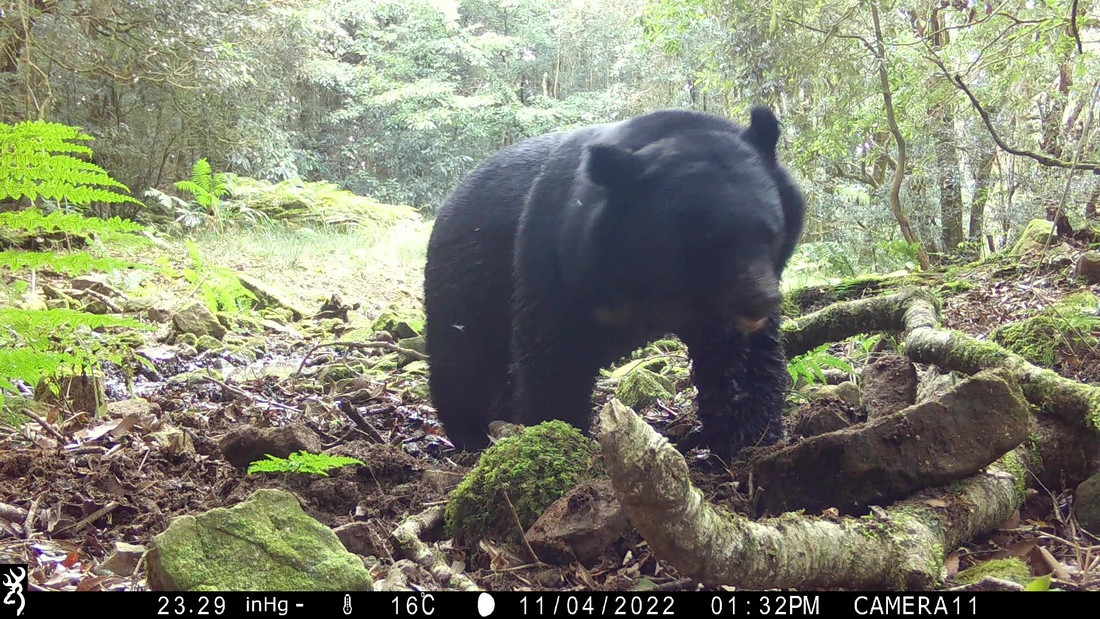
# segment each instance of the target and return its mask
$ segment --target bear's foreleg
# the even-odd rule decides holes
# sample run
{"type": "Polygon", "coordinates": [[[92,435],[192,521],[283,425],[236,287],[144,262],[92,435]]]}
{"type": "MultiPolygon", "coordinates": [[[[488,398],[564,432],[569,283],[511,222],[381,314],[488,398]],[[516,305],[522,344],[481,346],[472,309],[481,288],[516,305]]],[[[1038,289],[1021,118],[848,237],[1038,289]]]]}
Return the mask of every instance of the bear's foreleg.
{"type": "Polygon", "coordinates": [[[707,446],[723,458],[732,458],[744,447],[776,443],[783,435],[782,414],[789,377],[779,337],[779,317],[773,314],[766,326],[758,332],[746,335],[736,331],[684,334],[683,338],[688,347],[692,363],[692,380],[697,389],[697,416],[703,426],[702,431],[687,439],[689,446],[707,446]]]}

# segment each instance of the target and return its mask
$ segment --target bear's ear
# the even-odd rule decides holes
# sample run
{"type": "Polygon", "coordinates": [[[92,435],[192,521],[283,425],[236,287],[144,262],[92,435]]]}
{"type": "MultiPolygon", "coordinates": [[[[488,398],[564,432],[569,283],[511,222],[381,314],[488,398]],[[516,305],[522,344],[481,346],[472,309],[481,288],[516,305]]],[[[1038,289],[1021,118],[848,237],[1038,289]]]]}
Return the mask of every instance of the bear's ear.
{"type": "Polygon", "coordinates": [[[773,112],[766,107],[752,107],[750,115],[750,124],[743,136],[744,140],[753,145],[766,161],[773,164],[776,160],[776,151],[778,139],[780,134],[779,123],[773,112]]]}
{"type": "Polygon", "coordinates": [[[607,188],[622,188],[631,185],[636,182],[642,171],[642,163],[633,152],[618,145],[606,144],[594,144],[588,148],[587,173],[591,181],[607,188]]]}

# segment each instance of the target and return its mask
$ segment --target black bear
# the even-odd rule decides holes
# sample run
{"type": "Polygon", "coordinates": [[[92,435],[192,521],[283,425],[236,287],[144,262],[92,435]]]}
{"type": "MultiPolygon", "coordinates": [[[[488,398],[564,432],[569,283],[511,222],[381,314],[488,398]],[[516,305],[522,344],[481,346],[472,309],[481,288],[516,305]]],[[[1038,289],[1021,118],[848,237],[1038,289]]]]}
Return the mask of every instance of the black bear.
{"type": "Polygon", "coordinates": [[[432,399],[449,438],[462,449],[486,446],[487,423],[500,418],[529,425],[557,418],[587,430],[592,410],[592,388],[599,369],[653,339],[674,332],[688,346],[702,432],[693,440],[729,457],[747,445],[773,443],[782,435],[781,414],[788,376],[778,334],[779,279],[802,231],[805,200],[775,155],[780,125],[770,110],[754,107],[748,128],[716,116],[684,110],[659,111],[624,121],[531,138],[495,153],[460,184],[441,206],[429,241],[425,277],[426,338],[432,399]]]}

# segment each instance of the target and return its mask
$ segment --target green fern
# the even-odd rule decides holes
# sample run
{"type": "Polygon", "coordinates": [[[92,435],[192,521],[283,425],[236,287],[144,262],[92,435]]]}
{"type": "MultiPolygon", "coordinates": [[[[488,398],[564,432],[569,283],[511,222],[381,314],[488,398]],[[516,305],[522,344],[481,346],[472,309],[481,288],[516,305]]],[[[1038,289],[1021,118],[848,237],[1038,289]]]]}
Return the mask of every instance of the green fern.
{"type": "Polygon", "coordinates": [[[188,239],[186,247],[192,266],[182,270],[183,277],[198,288],[198,292],[207,306],[213,311],[224,311],[235,312],[252,307],[256,300],[255,295],[244,287],[237,276],[229,269],[209,264],[203,259],[197,245],[188,239]]]}
{"type": "Polygon", "coordinates": [[[75,213],[65,213],[58,210],[45,215],[37,209],[32,208],[18,211],[0,212],[0,226],[33,234],[42,233],[58,233],[72,235],[86,235],[93,234],[104,236],[145,232],[146,227],[131,221],[115,217],[108,219],[88,217],[75,213]]]}
{"type": "Polygon", "coordinates": [[[797,384],[800,378],[810,384],[817,383],[822,384],[826,382],[823,370],[827,368],[839,369],[849,374],[854,374],[854,369],[850,363],[827,352],[830,344],[826,344],[793,358],[788,363],[788,372],[793,382],[797,384]]]}
{"type": "Polygon", "coordinates": [[[0,122],[0,199],[18,200],[24,198],[34,203],[43,198],[80,207],[92,203],[141,203],[135,199],[116,190],[130,191],[125,185],[109,176],[105,170],[91,162],[74,155],[89,157],[93,154],[90,148],[77,142],[90,141],[92,137],[70,126],[42,121],[28,121],[11,125],[0,122]]]}
{"type": "Polygon", "coordinates": [[[119,338],[102,333],[106,329],[118,328],[147,330],[152,328],[133,319],[107,315],[97,315],[67,309],[29,310],[0,306],[0,352],[0,404],[3,400],[3,391],[15,391],[14,379],[35,386],[41,379],[54,376],[61,372],[96,367],[100,361],[109,361],[122,365],[128,345],[119,338]]]}
{"type": "Polygon", "coordinates": [[[145,269],[149,267],[125,260],[109,257],[97,258],[85,252],[59,253],[44,251],[0,251],[0,267],[6,267],[14,271],[26,269],[37,270],[48,269],[65,275],[72,276],[84,274],[94,271],[104,272],[128,268],[136,268],[145,269]]]}
{"type": "Polygon", "coordinates": [[[328,477],[329,470],[350,465],[365,465],[361,461],[350,457],[321,454],[311,454],[305,451],[301,451],[290,454],[288,458],[280,458],[266,454],[267,460],[262,460],[251,463],[248,469],[248,474],[263,473],[284,473],[317,474],[328,477]]]}
{"type": "Polygon", "coordinates": [[[200,158],[194,165],[192,170],[191,179],[175,182],[174,186],[179,190],[192,194],[196,203],[204,208],[215,221],[221,221],[221,198],[228,193],[228,187],[226,181],[226,174],[222,173],[214,174],[208,161],[204,158],[200,158]]]}

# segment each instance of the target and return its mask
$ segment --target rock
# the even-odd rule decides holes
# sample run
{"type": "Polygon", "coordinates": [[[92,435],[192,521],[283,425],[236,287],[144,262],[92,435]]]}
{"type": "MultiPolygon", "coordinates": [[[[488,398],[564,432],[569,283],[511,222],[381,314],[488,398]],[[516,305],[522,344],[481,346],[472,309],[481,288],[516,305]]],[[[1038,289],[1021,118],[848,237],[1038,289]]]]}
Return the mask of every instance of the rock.
{"type": "Polygon", "coordinates": [[[939,399],[915,405],[897,413],[836,432],[816,436],[787,447],[763,453],[752,461],[754,482],[762,487],[759,507],[773,514],[800,509],[815,511],[834,506],[844,513],[862,513],[870,505],[885,505],[924,487],[946,484],[972,475],[1024,441],[1028,437],[1029,407],[1014,377],[1006,371],[987,370],[965,380],[939,399]]]}
{"type": "Polygon", "coordinates": [[[548,507],[581,481],[593,478],[600,453],[598,444],[567,423],[555,419],[527,428],[517,436],[501,439],[483,452],[477,464],[464,478],[450,495],[445,512],[445,528],[447,535],[453,536],[463,543],[474,547],[483,538],[505,542],[519,541],[520,537],[548,507]],[[502,498],[503,493],[509,498],[510,506],[502,498]],[[515,526],[518,517],[520,530],[515,526]]]}
{"type": "Polygon", "coordinates": [[[210,335],[200,335],[195,343],[195,347],[200,353],[204,352],[217,350],[222,348],[221,341],[210,335]]]}
{"type": "Polygon", "coordinates": [[[129,576],[133,575],[142,557],[146,551],[146,546],[117,541],[115,545],[115,549],[95,570],[96,574],[105,575],[113,574],[120,576],[129,576]]]}
{"type": "Polygon", "coordinates": [[[1095,534],[1100,534],[1100,473],[1097,473],[1079,484],[1076,489],[1074,509],[1078,523],[1086,529],[1095,534]]]}
{"type": "Polygon", "coordinates": [[[1055,223],[1044,219],[1032,219],[1025,227],[1021,235],[1009,250],[1009,255],[1018,256],[1041,250],[1047,245],[1049,238],[1056,235],[1055,223]]]}
{"type": "Polygon", "coordinates": [[[862,401],[869,420],[895,413],[915,403],[917,394],[918,381],[915,365],[907,359],[898,355],[890,354],[881,356],[865,367],[862,373],[862,401]]]}
{"type": "Polygon", "coordinates": [[[384,539],[379,537],[378,533],[372,529],[371,523],[362,521],[354,521],[336,528],[334,532],[343,545],[348,551],[361,556],[386,556],[388,551],[384,546],[384,539]],[[377,544],[383,543],[382,548],[377,544]]]}
{"type": "Polygon", "coordinates": [[[838,400],[844,403],[853,409],[859,410],[861,403],[861,395],[858,386],[849,380],[835,385],[823,385],[811,386],[806,390],[808,397],[814,400],[838,400]]]}
{"type": "Polygon", "coordinates": [[[215,314],[201,301],[195,301],[178,311],[173,317],[173,325],[178,333],[191,334],[197,337],[208,335],[220,340],[226,334],[227,330],[218,320],[215,314]]]}
{"type": "Polygon", "coordinates": [[[137,415],[143,417],[159,415],[161,412],[161,407],[157,404],[148,402],[147,400],[139,398],[113,402],[109,402],[106,409],[109,416],[114,417],[125,417],[131,415],[137,415]]]}
{"type": "Polygon", "coordinates": [[[71,410],[91,412],[98,416],[105,414],[107,410],[107,398],[103,376],[96,374],[92,375],[83,374],[74,376],[62,376],[56,380],[60,391],[56,395],[52,389],[53,381],[41,380],[35,388],[34,400],[39,401],[53,403],[65,402],[71,410]]]}
{"type": "Polygon", "coordinates": [[[636,410],[654,403],[658,399],[667,399],[672,397],[674,386],[670,379],[644,368],[638,367],[625,376],[621,381],[614,395],[625,405],[636,410]]]}
{"type": "Polygon", "coordinates": [[[295,452],[304,450],[313,453],[320,453],[323,448],[320,438],[309,428],[299,425],[290,425],[276,428],[237,427],[220,440],[219,446],[225,459],[235,467],[241,469],[247,468],[250,463],[262,459],[267,455],[284,458],[295,452]]]}
{"type": "Polygon", "coordinates": [[[161,306],[155,306],[148,309],[146,312],[148,319],[153,322],[162,323],[168,322],[172,318],[173,314],[172,309],[161,306]]]}
{"type": "Polygon", "coordinates": [[[291,311],[293,321],[297,321],[313,314],[310,310],[296,303],[293,299],[258,279],[243,273],[235,273],[244,288],[255,295],[261,306],[267,308],[280,307],[291,311]]]}
{"type": "Polygon", "coordinates": [[[1092,284],[1100,284],[1100,252],[1094,251],[1088,251],[1081,255],[1077,261],[1075,271],[1076,276],[1084,278],[1087,283],[1092,284]]]}
{"type": "Polygon", "coordinates": [[[425,319],[423,313],[417,310],[395,306],[391,306],[372,323],[371,327],[372,331],[384,331],[390,333],[395,339],[402,339],[415,337],[423,333],[425,319]]]}
{"type": "Polygon", "coordinates": [[[153,301],[146,298],[141,298],[135,299],[129,298],[124,300],[119,304],[124,313],[134,313],[147,312],[151,310],[153,306],[153,301]]]}
{"type": "Polygon", "coordinates": [[[397,343],[398,346],[426,355],[426,341],[424,336],[418,336],[414,337],[400,339],[397,343]]]}
{"type": "Polygon", "coordinates": [[[589,566],[627,531],[628,523],[626,515],[616,499],[610,479],[600,479],[579,484],[547,508],[526,533],[526,539],[540,560],[564,565],[576,559],[589,566]]]}
{"type": "Polygon", "coordinates": [[[960,379],[954,372],[943,373],[936,366],[931,366],[920,375],[917,387],[917,395],[915,403],[920,404],[940,397],[953,389],[960,379]]]}
{"type": "Polygon", "coordinates": [[[147,559],[147,576],[149,587],[154,590],[181,591],[370,591],[372,580],[361,559],[344,548],[333,531],[307,515],[293,495],[280,490],[260,489],[246,501],[229,508],[217,508],[196,516],[184,516],[174,519],[167,529],[155,537],[147,559]]]}
{"type": "Polygon", "coordinates": [[[792,433],[798,436],[814,436],[843,429],[861,421],[860,396],[859,388],[851,380],[834,385],[814,385],[805,388],[809,399],[794,412],[791,423],[792,433]]]}
{"type": "Polygon", "coordinates": [[[108,297],[124,299],[126,295],[108,283],[106,278],[102,275],[96,274],[89,274],[77,277],[72,280],[71,285],[74,290],[90,290],[108,297]]]}
{"type": "Polygon", "coordinates": [[[846,428],[856,422],[853,413],[853,409],[847,404],[839,400],[830,399],[823,401],[815,401],[804,404],[794,413],[791,428],[792,433],[797,436],[809,437],[836,431],[846,428]]]}

